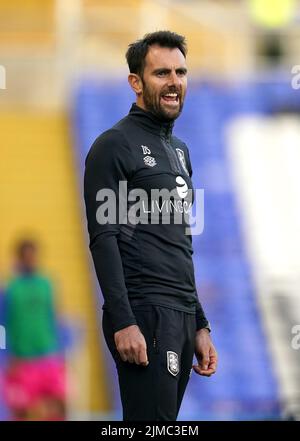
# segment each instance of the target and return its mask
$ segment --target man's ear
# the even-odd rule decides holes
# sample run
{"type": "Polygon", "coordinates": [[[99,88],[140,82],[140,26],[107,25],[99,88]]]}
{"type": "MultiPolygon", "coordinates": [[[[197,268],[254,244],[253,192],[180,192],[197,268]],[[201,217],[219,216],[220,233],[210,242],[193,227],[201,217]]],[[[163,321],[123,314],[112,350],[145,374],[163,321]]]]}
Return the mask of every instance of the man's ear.
{"type": "Polygon", "coordinates": [[[141,94],[143,90],[143,86],[142,81],[139,75],[131,73],[128,76],[128,81],[131,87],[136,94],[139,95],[141,94]]]}

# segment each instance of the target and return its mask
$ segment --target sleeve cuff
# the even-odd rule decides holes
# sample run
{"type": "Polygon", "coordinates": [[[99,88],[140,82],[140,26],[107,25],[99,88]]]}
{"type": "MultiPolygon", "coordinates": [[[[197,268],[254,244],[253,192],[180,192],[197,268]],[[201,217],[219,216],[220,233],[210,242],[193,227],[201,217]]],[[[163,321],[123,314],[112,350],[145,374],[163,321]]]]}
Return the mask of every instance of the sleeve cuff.
{"type": "Polygon", "coordinates": [[[209,321],[205,319],[206,320],[198,321],[196,318],[196,331],[198,331],[202,329],[208,329],[209,332],[211,332],[211,326],[209,321]]]}
{"type": "Polygon", "coordinates": [[[119,324],[117,324],[113,325],[113,331],[114,333],[119,331],[120,330],[132,325],[137,325],[137,323],[135,319],[131,319],[131,320],[126,321],[119,324]]]}

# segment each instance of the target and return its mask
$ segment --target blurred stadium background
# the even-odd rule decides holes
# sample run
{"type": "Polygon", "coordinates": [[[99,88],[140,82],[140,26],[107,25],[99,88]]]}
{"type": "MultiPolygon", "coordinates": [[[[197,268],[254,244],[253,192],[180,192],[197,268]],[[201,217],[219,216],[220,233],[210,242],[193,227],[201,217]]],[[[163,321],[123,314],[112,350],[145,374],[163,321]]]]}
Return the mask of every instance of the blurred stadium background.
{"type": "MultiPolygon", "coordinates": [[[[180,420],[231,420],[300,419],[300,353],[292,344],[294,326],[300,324],[300,93],[295,76],[300,60],[300,2],[289,0],[50,0],[0,0],[0,134],[0,279],[3,287],[12,269],[12,244],[17,236],[33,233],[42,242],[43,266],[55,281],[59,309],[65,321],[65,351],[72,392],[68,399],[68,419],[121,419],[121,411],[115,368],[102,336],[101,321],[101,298],[88,250],[82,192],[83,159],[95,137],[127,113],[134,97],[127,84],[127,68],[124,55],[128,44],[148,32],[161,29],[169,29],[185,35],[188,42],[189,89],[184,111],[176,124],[176,133],[189,144],[194,173],[194,186],[205,189],[205,228],[203,234],[193,238],[198,293],[213,327],[213,337],[219,353],[219,372],[209,379],[192,374],[179,416],[180,420]]],[[[0,396],[0,419],[10,417],[0,396]]],[[[0,351],[0,376],[6,361],[6,350],[0,351]]]]}

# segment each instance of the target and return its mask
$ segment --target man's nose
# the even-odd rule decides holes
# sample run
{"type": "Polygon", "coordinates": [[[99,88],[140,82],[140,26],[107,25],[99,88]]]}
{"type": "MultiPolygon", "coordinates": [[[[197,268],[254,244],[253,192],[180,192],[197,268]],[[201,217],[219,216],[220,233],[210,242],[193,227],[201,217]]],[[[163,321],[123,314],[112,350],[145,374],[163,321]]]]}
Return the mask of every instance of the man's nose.
{"type": "Polygon", "coordinates": [[[174,86],[178,87],[180,84],[180,80],[176,72],[177,71],[172,71],[169,76],[168,81],[168,86],[171,87],[169,86],[174,86]]]}

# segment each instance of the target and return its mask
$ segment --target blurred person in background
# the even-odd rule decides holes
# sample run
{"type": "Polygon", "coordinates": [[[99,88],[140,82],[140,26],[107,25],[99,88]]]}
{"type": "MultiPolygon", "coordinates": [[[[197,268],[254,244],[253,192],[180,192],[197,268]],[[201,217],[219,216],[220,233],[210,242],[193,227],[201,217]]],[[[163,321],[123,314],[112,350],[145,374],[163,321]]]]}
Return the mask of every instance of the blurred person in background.
{"type": "MultiPolygon", "coordinates": [[[[84,189],[91,253],[104,298],[102,326],[107,345],[115,361],[118,373],[124,420],[176,420],[187,384],[193,369],[199,375],[210,376],[215,373],[217,365],[217,354],[210,336],[210,326],[197,296],[192,258],[192,244],[191,235],[186,233],[187,222],[174,223],[174,210],[171,216],[172,220],[167,224],[161,220],[157,223],[143,222],[132,224],[114,216],[111,222],[104,219],[108,211],[122,199],[119,188],[120,181],[127,182],[130,189],[143,189],[148,199],[144,201],[151,210],[153,200],[148,201],[152,189],[177,189],[180,202],[185,198],[187,191],[180,192],[177,185],[192,193],[192,170],[187,145],[172,134],[174,122],[182,111],[187,85],[186,46],[184,37],[170,31],[157,31],[130,45],[126,55],[130,73],[128,79],[137,99],[127,116],[109,130],[100,135],[93,144],[86,159],[84,189]],[[100,190],[113,192],[115,196],[111,204],[99,194],[100,190]],[[193,365],[194,353],[198,363],[193,365]]],[[[143,213],[147,219],[147,210],[143,213]]],[[[169,199],[162,202],[168,204],[169,199]]]]}
{"type": "Polygon", "coordinates": [[[59,351],[57,328],[57,320],[54,302],[53,289],[51,281],[41,273],[38,267],[38,246],[35,241],[25,239],[18,243],[16,249],[17,264],[16,273],[9,282],[5,294],[5,312],[7,345],[9,360],[4,382],[4,394],[13,419],[18,420],[65,420],[65,371],[64,360],[59,351]]]}

